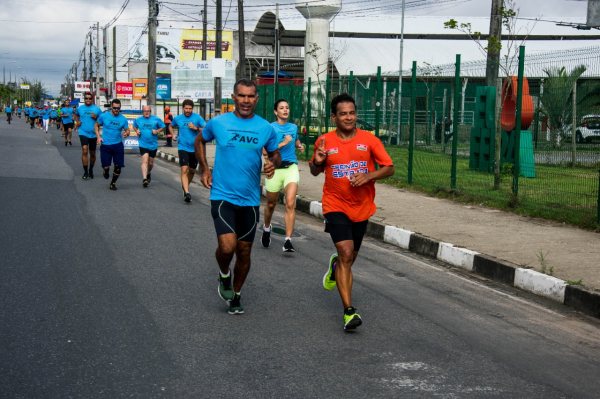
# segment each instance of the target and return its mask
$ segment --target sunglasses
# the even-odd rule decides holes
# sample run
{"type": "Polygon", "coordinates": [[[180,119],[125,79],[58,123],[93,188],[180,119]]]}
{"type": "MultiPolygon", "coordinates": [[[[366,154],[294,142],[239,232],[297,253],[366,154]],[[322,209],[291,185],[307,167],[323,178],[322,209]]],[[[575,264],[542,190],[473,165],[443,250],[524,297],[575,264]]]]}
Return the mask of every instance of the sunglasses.
{"type": "Polygon", "coordinates": [[[113,110],[119,110],[122,108],[120,107],[112,107],[113,110]]]}
{"type": "Polygon", "coordinates": [[[91,97],[84,97],[85,100],[90,100],[93,98],[91,97]]]}

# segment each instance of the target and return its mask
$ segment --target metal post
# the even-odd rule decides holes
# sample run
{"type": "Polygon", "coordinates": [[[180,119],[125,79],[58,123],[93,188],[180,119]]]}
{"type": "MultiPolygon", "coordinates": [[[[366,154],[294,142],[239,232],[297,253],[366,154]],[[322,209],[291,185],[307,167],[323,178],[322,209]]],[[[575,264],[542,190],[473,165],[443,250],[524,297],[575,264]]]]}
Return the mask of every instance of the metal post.
{"type": "Polygon", "coordinates": [[[329,130],[329,121],[331,112],[330,111],[329,90],[330,92],[330,77],[328,73],[326,76],[325,103],[325,131],[328,132],[329,130]]]}
{"type": "Polygon", "coordinates": [[[99,50],[100,41],[99,28],[99,22],[97,22],[96,27],[97,38],[96,49],[96,69],[95,90],[95,96],[94,103],[98,102],[99,96],[99,65],[100,61],[99,50]]]}
{"type": "Polygon", "coordinates": [[[155,110],[156,100],[156,62],[157,58],[156,53],[156,34],[157,22],[156,15],[157,7],[156,0],[149,0],[148,36],[148,76],[147,99],[147,105],[151,107],[152,114],[156,114],[155,110]]]}
{"type": "Polygon", "coordinates": [[[377,66],[377,76],[376,99],[376,113],[375,118],[376,116],[375,125],[375,136],[379,138],[380,134],[380,124],[381,102],[381,98],[382,94],[381,85],[381,66],[377,66]]]}
{"type": "Polygon", "coordinates": [[[292,78],[290,89],[290,102],[289,104],[290,108],[289,115],[288,117],[291,122],[292,119],[292,114],[294,107],[295,100],[294,102],[295,95],[294,94],[295,82],[292,78]]]}
{"type": "Polygon", "coordinates": [[[310,142],[309,136],[310,134],[311,116],[312,109],[311,108],[311,78],[309,76],[308,82],[307,99],[307,103],[306,126],[306,142],[305,157],[308,161],[309,157],[310,142]]]}
{"type": "Polygon", "coordinates": [[[402,95],[402,86],[403,64],[403,59],[404,37],[404,28],[405,6],[405,0],[402,0],[401,25],[400,53],[399,68],[399,78],[398,101],[398,124],[397,128],[398,144],[400,144],[401,134],[401,127],[402,105],[401,101],[402,95]]]}
{"type": "MultiPolygon", "coordinates": [[[[455,83],[454,96],[454,104],[453,127],[452,150],[451,177],[451,187],[454,191],[456,188],[457,157],[458,129],[459,123],[458,119],[459,115],[459,110],[458,103],[460,102],[461,90],[460,75],[461,55],[457,53],[456,58],[455,83]]],[[[442,135],[442,140],[445,140],[444,133],[442,135]]]]}
{"type": "Polygon", "coordinates": [[[245,42],[244,19],[243,0],[238,0],[238,25],[239,59],[239,68],[240,78],[246,78],[245,48],[245,42]]]}
{"type": "Polygon", "coordinates": [[[354,80],[353,71],[350,71],[349,83],[349,87],[348,94],[352,97],[354,97],[354,80]]]}
{"type": "Polygon", "coordinates": [[[414,151],[415,121],[416,95],[416,85],[417,81],[416,78],[417,62],[413,60],[412,71],[411,97],[410,119],[409,124],[410,128],[409,145],[408,172],[408,183],[412,184],[413,165],[414,151]]]}
{"type": "Polygon", "coordinates": [[[523,85],[524,66],[525,50],[525,46],[520,46],[519,55],[518,84],[517,90],[516,119],[516,123],[515,132],[516,136],[515,141],[514,157],[515,161],[514,166],[514,174],[513,191],[515,198],[518,198],[518,184],[520,172],[520,142],[522,118],[522,107],[523,85]]]}
{"type": "Polygon", "coordinates": [[[278,77],[280,65],[280,53],[279,44],[280,46],[279,39],[279,5],[277,2],[276,7],[275,32],[275,66],[274,75],[275,97],[275,102],[279,97],[279,81],[278,77]]]}
{"type": "Polygon", "coordinates": [[[577,97],[577,80],[573,81],[572,98],[572,147],[572,168],[574,168],[576,163],[576,145],[577,139],[576,135],[577,121],[576,107],[577,97]]]}
{"type": "MultiPolygon", "coordinates": [[[[215,55],[215,59],[219,59],[222,58],[222,0],[216,0],[216,38],[215,55]]],[[[215,117],[221,114],[222,93],[221,82],[221,78],[217,76],[214,80],[214,113],[215,117]]]]}
{"type": "MultiPolygon", "coordinates": [[[[207,0],[204,0],[203,15],[203,30],[202,53],[202,60],[205,61],[207,60],[207,0]]],[[[207,116],[206,103],[206,99],[202,98],[200,101],[200,107],[202,115],[206,120],[207,116]]],[[[243,29],[239,30],[243,32],[243,29]]],[[[238,6],[239,8],[239,3],[238,6]]],[[[244,46],[239,46],[242,47],[244,46]]]]}

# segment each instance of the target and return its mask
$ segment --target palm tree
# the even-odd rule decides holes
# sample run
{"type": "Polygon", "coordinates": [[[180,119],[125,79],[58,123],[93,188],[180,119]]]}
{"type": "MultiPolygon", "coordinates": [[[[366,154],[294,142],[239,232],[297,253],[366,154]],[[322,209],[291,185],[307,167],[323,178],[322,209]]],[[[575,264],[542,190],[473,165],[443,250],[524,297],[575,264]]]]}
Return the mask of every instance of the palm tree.
{"type": "MultiPolygon", "coordinates": [[[[584,65],[579,65],[568,73],[565,67],[560,68],[556,67],[544,71],[548,77],[544,83],[544,88],[543,92],[540,96],[540,106],[538,110],[538,116],[546,118],[551,132],[551,143],[554,148],[560,147],[561,138],[571,135],[571,129],[573,117],[573,108],[572,104],[573,86],[587,69],[584,65]]],[[[576,120],[580,120],[582,116],[588,114],[598,107],[598,100],[597,95],[600,90],[600,84],[593,82],[591,83],[579,84],[577,88],[576,111],[576,120]]]]}

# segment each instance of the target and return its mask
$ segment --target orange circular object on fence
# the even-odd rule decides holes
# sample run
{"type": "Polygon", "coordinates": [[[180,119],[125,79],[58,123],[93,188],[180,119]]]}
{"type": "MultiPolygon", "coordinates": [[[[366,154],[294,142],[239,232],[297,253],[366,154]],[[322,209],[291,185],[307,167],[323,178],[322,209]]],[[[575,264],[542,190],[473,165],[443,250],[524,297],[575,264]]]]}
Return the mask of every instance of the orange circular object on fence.
{"type": "MultiPolygon", "coordinates": [[[[504,81],[502,92],[502,99],[504,99],[504,103],[502,107],[501,118],[501,128],[505,131],[511,131],[515,129],[516,123],[516,108],[518,83],[518,79],[516,76],[512,76],[504,81]]],[[[529,128],[533,120],[534,109],[532,97],[529,93],[529,87],[527,78],[523,77],[523,84],[522,106],[521,113],[521,129],[525,130],[529,128]]]]}

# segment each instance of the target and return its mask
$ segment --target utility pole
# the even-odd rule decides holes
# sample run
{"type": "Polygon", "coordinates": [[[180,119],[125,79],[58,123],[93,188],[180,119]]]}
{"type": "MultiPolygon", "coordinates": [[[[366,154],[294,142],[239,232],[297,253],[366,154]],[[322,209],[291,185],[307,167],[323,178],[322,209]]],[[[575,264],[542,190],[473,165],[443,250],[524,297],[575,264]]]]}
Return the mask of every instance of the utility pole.
{"type": "Polygon", "coordinates": [[[238,0],[238,23],[239,59],[239,74],[240,78],[246,78],[245,48],[245,36],[244,19],[243,0],[238,0]]]}
{"type": "Polygon", "coordinates": [[[97,22],[96,27],[96,34],[97,38],[96,47],[96,65],[95,96],[94,103],[99,100],[99,63],[100,59],[99,54],[99,48],[98,48],[100,43],[99,38],[100,38],[99,33],[99,22],[97,22]]]}
{"type": "MultiPolygon", "coordinates": [[[[215,59],[221,59],[222,57],[222,0],[216,0],[216,36],[215,59]]],[[[221,77],[216,77],[214,81],[214,115],[215,117],[221,114],[222,95],[221,82],[221,77]]]]}
{"type": "MultiPolygon", "coordinates": [[[[277,90],[278,81],[278,77],[280,65],[279,42],[279,3],[276,3],[276,9],[275,32],[275,64],[274,79],[275,89],[277,90]]],[[[278,95],[276,93],[276,100],[278,99],[278,95]]]]}
{"type": "MultiPolygon", "coordinates": [[[[207,60],[207,0],[204,0],[203,17],[203,30],[202,53],[202,59],[203,61],[207,60]]],[[[202,117],[207,120],[206,113],[206,99],[200,99],[200,106],[202,117]]]]}
{"type": "MultiPolygon", "coordinates": [[[[502,22],[502,17],[500,12],[503,5],[503,0],[492,0],[492,4],[490,20],[489,39],[496,38],[497,40],[497,44],[501,44],[502,22]]],[[[487,57],[486,76],[485,85],[488,86],[495,86],[498,78],[500,55],[500,48],[487,51],[487,57]]]]}
{"type": "Polygon", "coordinates": [[[86,81],[87,79],[87,75],[86,56],[86,46],[87,40],[84,41],[83,58],[83,80],[86,81]]]}
{"type": "MultiPolygon", "coordinates": [[[[89,78],[90,82],[92,82],[93,72],[93,62],[92,51],[93,43],[92,32],[90,29],[89,36],[90,41],[89,56],[89,67],[90,65],[89,72],[89,78]]],[[[97,69],[96,71],[96,76],[97,74],[97,69]]],[[[76,74],[76,79],[78,78],[76,74]]]]}
{"type": "Polygon", "coordinates": [[[405,8],[405,0],[402,0],[401,26],[400,52],[399,57],[399,79],[398,102],[397,106],[398,112],[397,135],[397,144],[400,145],[401,133],[402,109],[402,91],[403,69],[403,63],[404,41],[404,30],[405,8]]]}
{"type": "Polygon", "coordinates": [[[152,114],[155,114],[156,96],[156,45],[157,11],[157,5],[156,0],[148,0],[149,6],[148,31],[148,76],[147,99],[147,105],[151,107],[152,114]]]}

